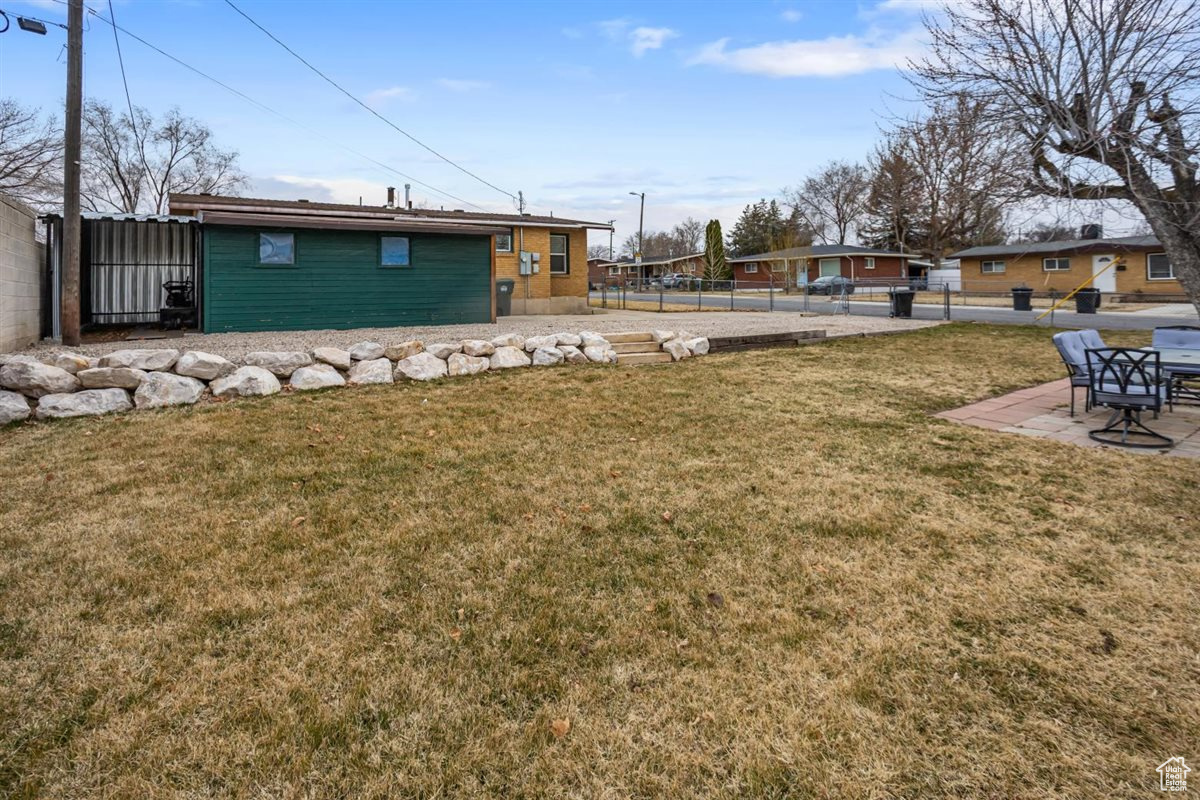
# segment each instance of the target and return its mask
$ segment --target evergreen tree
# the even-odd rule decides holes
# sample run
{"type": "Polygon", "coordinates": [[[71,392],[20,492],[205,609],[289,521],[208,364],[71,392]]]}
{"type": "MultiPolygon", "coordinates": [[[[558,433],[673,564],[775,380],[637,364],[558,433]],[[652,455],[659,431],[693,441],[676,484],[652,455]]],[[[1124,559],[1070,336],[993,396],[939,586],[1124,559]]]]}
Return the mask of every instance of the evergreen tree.
{"type": "Polygon", "coordinates": [[[725,248],[720,222],[713,218],[706,227],[704,263],[704,270],[703,277],[708,280],[728,280],[733,275],[726,259],[725,248]]]}

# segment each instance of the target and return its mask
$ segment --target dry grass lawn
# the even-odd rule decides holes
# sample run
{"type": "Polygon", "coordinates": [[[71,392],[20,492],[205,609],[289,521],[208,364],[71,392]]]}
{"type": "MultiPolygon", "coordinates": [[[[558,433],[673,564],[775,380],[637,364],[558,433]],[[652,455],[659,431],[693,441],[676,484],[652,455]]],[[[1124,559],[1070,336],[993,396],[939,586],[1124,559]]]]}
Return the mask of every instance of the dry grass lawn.
{"type": "Polygon", "coordinates": [[[956,324],[895,336],[718,356],[663,367],[529,370],[423,385],[376,387],[0,430],[0,795],[11,797],[579,797],[1098,798],[1156,793],[1155,766],[1170,756],[1200,757],[1199,565],[1196,556],[1200,477],[1192,460],[1083,449],[937,421],[929,413],[1061,375],[1048,330],[956,324]]]}

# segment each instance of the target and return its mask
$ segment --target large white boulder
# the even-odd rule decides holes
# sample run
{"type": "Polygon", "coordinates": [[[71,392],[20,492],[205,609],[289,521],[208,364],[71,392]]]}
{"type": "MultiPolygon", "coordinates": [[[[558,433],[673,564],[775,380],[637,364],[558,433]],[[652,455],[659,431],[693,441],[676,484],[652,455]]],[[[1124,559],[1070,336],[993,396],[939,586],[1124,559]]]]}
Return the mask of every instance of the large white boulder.
{"type": "Polygon", "coordinates": [[[693,355],[703,355],[709,353],[710,345],[708,338],[704,337],[695,337],[689,339],[683,340],[686,347],[693,355]]]}
{"type": "Polygon", "coordinates": [[[165,372],[149,372],[134,393],[134,402],[137,408],[155,408],[180,405],[188,405],[196,403],[203,394],[206,385],[196,378],[165,372]]]}
{"type": "Polygon", "coordinates": [[[392,361],[399,361],[424,351],[424,346],[422,341],[418,340],[410,340],[394,345],[388,346],[385,351],[385,357],[392,361]]]}
{"type": "Polygon", "coordinates": [[[352,357],[350,352],[339,348],[329,347],[318,347],[313,350],[312,354],[315,361],[329,365],[341,370],[349,370],[352,365],[352,357]]]}
{"type": "Polygon", "coordinates": [[[693,355],[681,339],[672,339],[662,344],[662,349],[671,355],[673,361],[679,361],[690,357],[693,355]]]}
{"type": "Polygon", "coordinates": [[[488,370],[491,362],[487,356],[475,356],[462,353],[456,353],[450,355],[447,361],[448,375],[453,376],[458,376],[475,374],[488,370]]]}
{"type": "Polygon", "coordinates": [[[209,381],[228,375],[236,369],[236,365],[220,356],[200,351],[185,351],[176,362],[174,370],[177,374],[202,380],[209,381]]]}
{"type": "Polygon", "coordinates": [[[72,392],[79,388],[79,381],[75,376],[61,368],[44,364],[33,360],[28,361],[18,360],[7,363],[0,370],[0,387],[8,389],[36,398],[51,394],[72,392]]]}
{"type": "Polygon", "coordinates": [[[129,410],[133,407],[126,390],[115,388],[85,390],[68,394],[60,393],[45,395],[40,399],[35,413],[38,419],[63,418],[98,415],[129,410]]]}
{"type": "Polygon", "coordinates": [[[97,367],[79,372],[76,376],[85,389],[117,388],[134,390],[138,388],[148,375],[148,371],[126,367],[97,367]]]}
{"type": "Polygon", "coordinates": [[[579,347],[570,345],[562,345],[557,348],[563,355],[566,362],[573,364],[588,363],[588,359],[579,347]]]}
{"type": "Polygon", "coordinates": [[[598,333],[589,331],[584,331],[579,334],[581,340],[580,344],[585,347],[598,347],[605,348],[609,346],[608,340],[598,333]]]}
{"type": "Polygon", "coordinates": [[[278,393],[281,389],[280,383],[274,374],[263,367],[250,365],[238,368],[232,373],[216,380],[209,385],[214,397],[260,396],[278,393]]]}
{"type": "Polygon", "coordinates": [[[527,337],[524,343],[524,349],[528,352],[532,352],[541,347],[557,347],[557,334],[550,334],[550,335],[527,337]]]}
{"type": "Polygon", "coordinates": [[[297,369],[290,377],[290,385],[295,389],[303,391],[342,386],[346,383],[345,379],[333,365],[326,363],[319,363],[310,366],[297,369]]]}
{"type": "Polygon", "coordinates": [[[532,358],[532,365],[537,366],[551,366],[562,364],[564,360],[564,354],[555,346],[538,347],[533,353],[532,358]]]}
{"type": "Polygon", "coordinates": [[[490,357],[490,369],[494,370],[529,366],[531,361],[528,355],[516,346],[502,345],[497,347],[495,351],[490,357]]]}
{"type": "Polygon", "coordinates": [[[165,371],[175,364],[180,354],[178,350],[172,349],[127,349],[113,352],[100,357],[98,367],[124,367],[150,371],[165,371]]]}
{"type": "Polygon", "coordinates": [[[461,352],[462,348],[462,343],[450,343],[438,342],[425,345],[426,352],[431,354],[440,359],[446,359],[453,353],[461,352]]]}
{"type": "Polygon", "coordinates": [[[670,340],[676,337],[675,332],[667,330],[651,330],[651,336],[654,342],[660,344],[670,340]]]}
{"type": "Polygon", "coordinates": [[[391,361],[385,358],[355,362],[350,370],[348,384],[355,385],[389,384],[394,382],[391,361]]]}
{"type": "Polygon", "coordinates": [[[466,340],[462,342],[462,353],[468,356],[489,356],[495,352],[495,346],[492,342],[485,340],[466,340]]]}
{"type": "Polygon", "coordinates": [[[560,333],[556,335],[556,344],[561,347],[564,346],[578,346],[583,343],[580,335],[572,333],[560,333]]]}
{"type": "Polygon", "coordinates": [[[82,370],[88,369],[91,365],[91,359],[81,355],[73,353],[59,353],[54,356],[50,363],[72,374],[75,374],[82,370]]]}
{"type": "Polygon", "coordinates": [[[404,378],[423,381],[446,377],[448,373],[448,367],[447,362],[430,351],[417,354],[397,362],[394,374],[395,379],[404,378]]]}
{"type": "Polygon", "coordinates": [[[516,333],[505,333],[493,338],[491,342],[496,348],[505,347],[510,347],[523,348],[525,341],[524,337],[516,333]]]}
{"type": "Polygon", "coordinates": [[[363,341],[352,346],[349,350],[352,359],[358,361],[373,360],[385,357],[386,349],[384,346],[378,343],[369,341],[363,341]]]}
{"type": "Polygon", "coordinates": [[[28,402],[24,396],[15,392],[0,389],[0,426],[5,425],[28,418],[32,412],[28,402]]]}
{"type": "Polygon", "coordinates": [[[46,363],[43,361],[33,356],[25,354],[18,354],[6,353],[0,355],[0,367],[12,363],[20,362],[31,363],[46,363]]]}
{"type": "Polygon", "coordinates": [[[590,345],[584,347],[582,352],[589,362],[604,363],[606,359],[605,355],[608,348],[605,346],[590,345]]]}
{"type": "Polygon", "coordinates": [[[307,353],[298,351],[259,351],[246,354],[245,365],[260,367],[267,370],[277,377],[287,378],[298,368],[311,365],[314,361],[307,353]]]}

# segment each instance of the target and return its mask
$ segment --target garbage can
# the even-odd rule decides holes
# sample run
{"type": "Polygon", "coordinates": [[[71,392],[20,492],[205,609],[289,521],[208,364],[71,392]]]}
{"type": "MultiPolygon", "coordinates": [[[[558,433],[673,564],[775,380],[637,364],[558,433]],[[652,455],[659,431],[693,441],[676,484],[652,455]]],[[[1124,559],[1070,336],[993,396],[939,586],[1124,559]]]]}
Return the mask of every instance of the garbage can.
{"type": "Polygon", "coordinates": [[[1095,314],[1100,300],[1100,290],[1093,288],[1086,288],[1078,291],[1075,296],[1076,306],[1077,313],[1095,314]]]}
{"type": "Polygon", "coordinates": [[[893,289],[890,293],[891,311],[890,315],[893,317],[904,318],[911,318],[915,293],[913,289],[893,289]]]}
{"type": "Polygon", "coordinates": [[[1012,290],[1013,310],[1020,311],[1031,311],[1032,307],[1031,300],[1034,289],[1027,287],[1014,287],[1012,290]]]}
{"type": "Polygon", "coordinates": [[[496,284],[496,296],[497,316],[511,316],[511,311],[513,290],[515,283],[514,279],[497,279],[496,284]]]}

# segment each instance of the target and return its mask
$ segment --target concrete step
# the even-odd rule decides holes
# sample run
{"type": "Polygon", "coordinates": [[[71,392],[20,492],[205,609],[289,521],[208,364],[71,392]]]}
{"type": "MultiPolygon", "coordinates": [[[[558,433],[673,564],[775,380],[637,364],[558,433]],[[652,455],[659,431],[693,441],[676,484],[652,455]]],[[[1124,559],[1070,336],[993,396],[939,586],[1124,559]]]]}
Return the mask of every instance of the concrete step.
{"type": "Polygon", "coordinates": [[[668,363],[672,361],[670,354],[661,351],[657,352],[650,352],[618,354],[618,365],[634,366],[638,365],[660,363],[668,363]]]}
{"type": "Polygon", "coordinates": [[[652,352],[661,352],[661,345],[652,341],[635,341],[633,342],[619,342],[611,344],[612,349],[619,354],[647,353],[652,352]]]}
{"type": "Polygon", "coordinates": [[[653,342],[653,336],[648,332],[623,332],[619,333],[614,333],[602,334],[610,343],[614,344],[619,343],[642,342],[653,342]]]}

